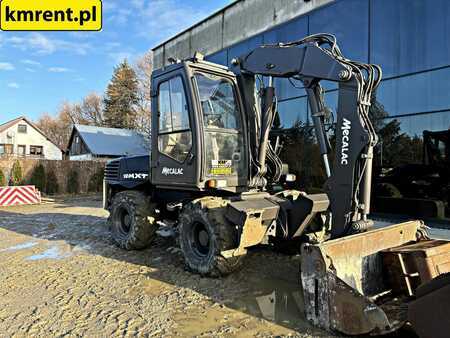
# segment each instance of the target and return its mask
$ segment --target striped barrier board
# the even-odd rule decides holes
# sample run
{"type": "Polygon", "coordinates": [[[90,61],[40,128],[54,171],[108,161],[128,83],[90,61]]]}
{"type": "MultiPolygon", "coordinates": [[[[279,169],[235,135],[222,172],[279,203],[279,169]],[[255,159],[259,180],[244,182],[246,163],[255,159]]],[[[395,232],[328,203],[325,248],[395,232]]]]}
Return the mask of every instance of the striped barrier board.
{"type": "Polygon", "coordinates": [[[0,187],[0,206],[7,206],[22,205],[37,204],[41,203],[41,197],[40,193],[35,186],[11,186],[7,187],[0,187]]]}

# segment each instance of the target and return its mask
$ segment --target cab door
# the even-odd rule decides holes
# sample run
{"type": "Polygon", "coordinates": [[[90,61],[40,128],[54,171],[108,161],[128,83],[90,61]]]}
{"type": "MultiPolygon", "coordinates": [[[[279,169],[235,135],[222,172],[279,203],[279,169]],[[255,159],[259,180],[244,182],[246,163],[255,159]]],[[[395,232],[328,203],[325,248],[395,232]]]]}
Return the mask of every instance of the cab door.
{"type": "Polygon", "coordinates": [[[226,182],[226,187],[232,188],[248,185],[248,153],[246,143],[244,124],[236,89],[237,85],[230,75],[204,71],[196,71],[192,77],[195,84],[195,90],[199,103],[199,107],[202,124],[204,150],[203,155],[204,165],[201,180],[206,181],[212,179],[218,179],[226,182]]]}
{"type": "Polygon", "coordinates": [[[198,179],[198,158],[196,154],[197,147],[195,134],[195,120],[190,92],[183,68],[176,71],[170,72],[154,79],[152,85],[157,90],[152,102],[152,111],[157,112],[152,122],[152,140],[151,179],[153,184],[170,188],[194,188],[198,179]]]}

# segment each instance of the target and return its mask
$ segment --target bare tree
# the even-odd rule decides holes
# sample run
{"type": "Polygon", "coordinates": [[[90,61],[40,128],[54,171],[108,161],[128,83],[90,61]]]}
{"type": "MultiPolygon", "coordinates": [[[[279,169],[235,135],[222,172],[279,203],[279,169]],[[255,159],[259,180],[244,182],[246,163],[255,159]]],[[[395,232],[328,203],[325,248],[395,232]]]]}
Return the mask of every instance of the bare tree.
{"type": "Polygon", "coordinates": [[[150,140],[151,126],[151,76],[153,69],[153,55],[151,51],[149,51],[136,61],[134,67],[138,80],[138,96],[139,100],[137,106],[137,118],[136,129],[147,135],[150,140]]]}
{"type": "Polygon", "coordinates": [[[58,115],[55,117],[50,116],[49,114],[45,113],[40,117],[36,123],[38,127],[45,135],[62,149],[66,149],[71,132],[72,126],[74,122],[70,114],[71,109],[71,105],[65,101],[60,107],[58,115]]]}
{"type": "Polygon", "coordinates": [[[81,103],[74,104],[72,107],[71,115],[73,119],[76,123],[89,125],[100,126],[104,125],[103,106],[103,98],[95,92],[91,92],[83,99],[81,103]]]}
{"type": "Polygon", "coordinates": [[[103,100],[101,96],[95,93],[90,93],[83,99],[81,103],[71,103],[67,101],[62,102],[57,113],[56,117],[52,117],[48,113],[44,113],[36,122],[36,124],[41,131],[50,139],[62,149],[66,149],[72,130],[72,126],[75,124],[79,124],[101,126],[103,123],[103,100]]]}

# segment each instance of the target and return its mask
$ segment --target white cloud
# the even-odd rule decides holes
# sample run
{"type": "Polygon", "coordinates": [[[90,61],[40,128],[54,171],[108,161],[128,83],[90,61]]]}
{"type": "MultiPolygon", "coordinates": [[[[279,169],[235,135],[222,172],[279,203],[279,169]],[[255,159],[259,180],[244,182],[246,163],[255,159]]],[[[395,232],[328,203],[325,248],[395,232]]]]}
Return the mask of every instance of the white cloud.
{"type": "Polygon", "coordinates": [[[73,42],[68,40],[56,39],[51,38],[41,33],[31,33],[24,37],[13,36],[4,40],[13,47],[39,55],[49,55],[60,51],[68,52],[79,55],[86,55],[91,48],[90,44],[85,42],[73,42]]]}
{"type": "Polygon", "coordinates": [[[72,70],[67,68],[61,67],[52,67],[48,68],[49,73],[50,72],[57,73],[62,73],[71,72],[72,70]]]}
{"type": "Polygon", "coordinates": [[[10,88],[16,89],[20,88],[20,85],[19,84],[15,82],[11,82],[10,84],[9,82],[7,86],[10,88]]]}
{"type": "Polygon", "coordinates": [[[127,24],[132,15],[134,14],[132,10],[128,8],[121,8],[116,10],[114,15],[111,16],[109,21],[110,21],[117,25],[123,25],[127,24]]]}
{"type": "Polygon", "coordinates": [[[32,66],[41,66],[41,63],[36,61],[27,59],[23,59],[22,61],[21,59],[21,63],[32,66]]]}
{"type": "Polygon", "coordinates": [[[112,0],[104,3],[104,14],[105,22],[109,23],[104,25],[106,29],[115,25],[126,25],[128,33],[134,35],[141,36],[154,41],[155,39],[162,40],[170,37],[206,17],[211,13],[192,5],[186,4],[185,2],[174,0],[154,0],[150,1],[142,0],[131,0],[127,3],[129,7],[124,7],[122,1],[112,0]]]}
{"type": "Polygon", "coordinates": [[[28,72],[34,73],[37,71],[35,70],[30,68],[26,68],[24,69],[28,72]]]}
{"type": "Polygon", "coordinates": [[[15,69],[14,65],[10,64],[12,63],[6,62],[0,62],[0,70],[10,71],[15,69]]]}
{"type": "Polygon", "coordinates": [[[197,8],[175,0],[154,0],[156,1],[146,2],[146,7],[142,9],[141,22],[140,35],[146,36],[150,38],[150,34],[154,38],[165,39],[189,27],[193,24],[208,16],[209,13],[197,8]]]}
{"type": "Polygon", "coordinates": [[[145,5],[145,0],[131,0],[130,2],[132,6],[136,8],[137,9],[143,9],[145,5]]]}
{"type": "Polygon", "coordinates": [[[112,41],[114,42],[106,42],[104,45],[105,49],[108,50],[112,50],[121,46],[121,43],[116,41],[112,41]]]}
{"type": "Polygon", "coordinates": [[[109,1],[108,1],[102,4],[103,9],[104,10],[102,11],[106,13],[111,12],[117,9],[117,7],[118,7],[116,3],[109,1]]]}

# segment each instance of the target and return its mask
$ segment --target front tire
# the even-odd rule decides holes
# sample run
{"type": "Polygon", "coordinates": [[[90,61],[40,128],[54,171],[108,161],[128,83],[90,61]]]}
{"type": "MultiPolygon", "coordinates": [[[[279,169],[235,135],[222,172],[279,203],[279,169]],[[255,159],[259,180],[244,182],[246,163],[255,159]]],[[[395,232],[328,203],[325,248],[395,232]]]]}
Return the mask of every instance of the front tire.
{"type": "Polygon", "coordinates": [[[155,204],[150,201],[150,197],[143,193],[138,191],[124,191],[116,194],[113,199],[109,218],[108,222],[114,242],[121,248],[127,250],[137,250],[147,248],[155,237],[155,233],[158,228],[155,218],[155,204]]]}
{"type": "Polygon", "coordinates": [[[186,265],[192,272],[205,276],[212,277],[219,277],[227,275],[237,270],[241,267],[245,255],[226,258],[220,254],[223,251],[237,248],[239,242],[237,228],[227,220],[224,215],[227,202],[219,198],[204,198],[195,201],[186,206],[180,216],[179,226],[180,236],[180,244],[184,257],[186,265]]]}

